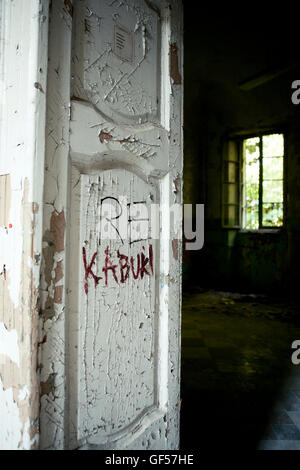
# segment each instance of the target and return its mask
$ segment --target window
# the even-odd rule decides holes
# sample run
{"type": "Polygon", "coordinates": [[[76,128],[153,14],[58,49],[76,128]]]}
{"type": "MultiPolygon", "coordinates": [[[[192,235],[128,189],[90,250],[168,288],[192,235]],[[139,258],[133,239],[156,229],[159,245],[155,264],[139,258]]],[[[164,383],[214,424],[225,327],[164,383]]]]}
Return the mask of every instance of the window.
{"type": "Polygon", "coordinates": [[[284,135],[280,133],[269,133],[267,134],[259,134],[250,137],[231,140],[226,143],[223,161],[223,226],[233,228],[240,227],[251,230],[280,227],[283,225],[284,209],[284,135]]]}

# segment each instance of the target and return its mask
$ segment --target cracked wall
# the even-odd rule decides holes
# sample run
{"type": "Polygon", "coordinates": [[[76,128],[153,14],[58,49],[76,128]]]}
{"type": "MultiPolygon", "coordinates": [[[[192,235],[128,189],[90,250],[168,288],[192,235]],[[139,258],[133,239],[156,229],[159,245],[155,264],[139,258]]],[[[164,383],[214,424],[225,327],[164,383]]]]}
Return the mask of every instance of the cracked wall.
{"type": "Polygon", "coordinates": [[[35,86],[37,82],[45,90],[47,35],[47,2],[31,0],[26,3],[14,0],[10,2],[0,2],[0,67],[1,77],[0,104],[0,239],[0,417],[1,424],[0,448],[10,450],[15,449],[24,450],[37,448],[39,436],[39,388],[37,376],[37,347],[39,292],[39,264],[41,249],[41,210],[43,186],[40,177],[43,164],[43,133],[38,132],[44,127],[44,113],[45,109],[44,94],[35,86]]]}
{"type": "Polygon", "coordinates": [[[178,448],[180,301],[180,272],[181,242],[177,241],[173,256],[171,243],[163,242],[163,247],[146,239],[135,245],[117,240],[104,246],[100,241],[98,217],[102,198],[128,195],[129,202],[181,202],[182,152],[181,91],[182,77],[181,30],[179,2],[161,2],[158,7],[151,1],[108,1],[77,0],[71,10],[65,2],[52,2],[49,42],[44,210],[39,346],[38,368],[41,382],[41,449],[82,448],[92,446],[116,448],[178,448]],[[175,30],[170,31],[171,20],[175,30]]]}

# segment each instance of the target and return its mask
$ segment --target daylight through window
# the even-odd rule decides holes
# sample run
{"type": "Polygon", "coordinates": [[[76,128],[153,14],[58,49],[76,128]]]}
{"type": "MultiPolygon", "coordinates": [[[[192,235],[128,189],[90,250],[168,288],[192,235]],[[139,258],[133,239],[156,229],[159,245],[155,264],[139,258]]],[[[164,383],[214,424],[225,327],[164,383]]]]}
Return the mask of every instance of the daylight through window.
{"type": "Polygon", "coordinates": [[[279,227],[283,225],[283,169],[284,147],[284,138],[283,134],[269,134],[250,138],[243,140],[244,173],[243,190],[244,201],[243,210],[243,227],[247,229],[257,229],[266,227],[279,227]]]}

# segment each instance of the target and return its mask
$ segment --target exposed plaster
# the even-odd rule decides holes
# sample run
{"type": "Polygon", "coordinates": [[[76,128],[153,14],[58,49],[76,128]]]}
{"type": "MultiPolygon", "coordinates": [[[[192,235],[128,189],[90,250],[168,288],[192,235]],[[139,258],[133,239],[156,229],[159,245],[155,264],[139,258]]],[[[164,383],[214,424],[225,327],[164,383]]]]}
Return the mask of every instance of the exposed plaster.
{"type": "Polygon", "coordinates": [[[45,231],[43,239],[43,267],[44,265],[43,273],[45,284],[42,308],[41,312],[45,320],[53,318],[55,315],[55,304],[61,304],[63,295],[63,284],[60,282],[63,278],[63,255],[66,223],[65,219],[64,210],[59,213],[53,210],[50,220],[50,230],[45,231]]]}
{"type": "Polygon", "coordinates": [[[169,51],[170,57],[170,76],[173,81],[174,84],[177,85],[181,84],[182,80],[181,79],[181,75],[179,70],[178,53],[177,43],[173,43],[171,44],[170,45],[170,53],[169,51]]]}
{"type": "Polygon", "coordinates": [[[72,18],[73,16],[73,6],[71,0],[64,0],[64,4],[66,8],[67,11],[72,18]]]}
{"type": "MultiPolygon", "coordinates": [[[[79,8],[72,23],[70,15],[63,6],[53,1],[49,52],[47,142],[41,295],[41,315],[39,368],[41,375],[41,411],[42,449],[76,448],[88,439],[90,445],[100,440],[106,446],[120,448],[165,449],[178,448],[179,364],[179,267],[175,258],[179,259],[181,246],[177,244],[174,257],[169,241],[162,240],[161,253],[157,256],[157,245],[154,252],[153,272],[134,276],[132,266],[127,277],[126,264],[132,255],[136,275],[138,271],[138,256],[149,258],[149,241],[135,245],[112,243],[108,254],[100,245],[98,222],[101,197],[127,194],[129,201],[171,201],[174,195],[180,204],[182,187],[176,179],[181,172],[181,139],[180,88],[170,79],[168,59],[170,40],[178,45],[180,40],[174,19],[174,39],[168,31],[168,23],[151,3],[138,0],[126,1],[105,1],[86,0],[76,3],[74,8],[79,8]],[[123,61],[115,54],[112,33],[115,20],[126,26],[136,42],[136,57],[131,61],[123,61]],[[153,70],[159,61],[166,63],[163,84],[153,70]],[[72,93],[69,89],[71,29],[73,27],[72,93]],[[158,44],[160,21],[164,21],[164,46],[158,44]],[[156,280],[160,272],[165,273],[163,290],[158,289],[156,280]],[[64,316],[66,299],[69,314],[64,316]],[[69,105],[69,96],[77,97],[69,105]]],[[[163,226],[169,217],[165,214],[163,226]]]]}
{"type": "Polygon", "coordinates": [[[37,330],[38,290],[34,286],[34,279],[33,268],[28,265],[28,259],[33,259],[33,237],[35,226],[35,218],[38,211],[38,205],[28,201],[29,183],[25,177],[23,188],[21,223],[23,230],[23,241],[21,265],[21,278],[18,307],[14,307],[10,294],[9,288],[11,273],[9,269],[5,278],[0,276],[0,289],[5,308],[0,313],[0,354],[2,354],[0,362],[0,375],[2,379],[2,393],[12,391],[3,396],[12,397],[14,405],[10,405],[7,397],[6,402],[6,410],[2,408],[2,423],[7,422],[4,415],[14,413],[14,420],[18,420],[18,425],[14,422],[12,431],[13,441],[8,440],[3,448],[24,449],[28,446],[36,446],[37,440],[34,436],[30,438],[31,428],[38,418],[39,394],[36,372],[37,360],[37,330]],[[12,411],[17,406],[18,413],[12,411]]]}
{"type": "Polygon", "coordinates": [[[50,222],[50,230],[53,235],[53,237],[55,252],[59,253],[60,252],[64,250],[64,237],[66,224],[65,217],[63,209],[59,214],[55,210],[52,214],[50,222]]]}
{"type": "Polygon", "coordinates": [[[41,398],[44,395],[49,395],[50,392],[54,393],[55,388],[54,384],[55,382],[55,378],[56,374],[54,373],[49,375],[47,380],[45,382],[41,381],[40,386],[41,393],[40,394],[41,398]]]}
{"type": "Polygon", "coordinates": [[[178,261],[179,257],[178,240],[179,239],[173,239],[172,242],[172,246],[173,256],[176,261],[178,261]]]}
{"type": "Polygon", "coordinates": [[[99,135],[100,142],[103,143],[106,141],[109,141],[113,139],[111,138],[113,138],[111,134],[107,133],[108,132],[101,131],[99,135]]]}
{"type": "Polygon", "coordinates": [[[41,213],[39,208],[42,201],[43,184],[45,95],[46,85],[48,21],[48,0],[29,0],[25,2],[13,0],[7,2],[0,2],[0,70],[1,74],[3,66],[4,88],[1,87],[0,132],[0,248],[0,346],[1,350],[0,367],[0,448],[25,450],[37,448],[39,436],[39,389],[37,377],[37,349],[39,288],[39,254],[41,250],[41,213]]]}

